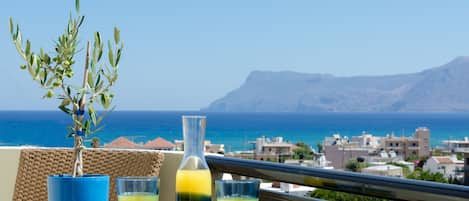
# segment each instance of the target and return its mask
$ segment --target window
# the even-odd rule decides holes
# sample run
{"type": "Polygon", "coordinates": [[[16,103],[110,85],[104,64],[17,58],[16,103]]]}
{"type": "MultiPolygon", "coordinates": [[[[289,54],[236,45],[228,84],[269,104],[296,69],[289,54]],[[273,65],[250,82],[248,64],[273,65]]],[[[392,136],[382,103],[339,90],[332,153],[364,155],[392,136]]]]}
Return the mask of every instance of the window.
{"type": "Polygon", "coordinates": [[[393,143],[388,143],[390,144],[388,145],[392,147],[393,145],[393,143]]]}
{"type": "Polygon", "coordinates": [[[416,147],[416,143],[412,143],[412,146],[415,147],[416,147]]]}
{"type": "Polygon", "coordinates": [[[399,145],[399,143],[396,143],[396,147],[400,146],[399,145]]]}

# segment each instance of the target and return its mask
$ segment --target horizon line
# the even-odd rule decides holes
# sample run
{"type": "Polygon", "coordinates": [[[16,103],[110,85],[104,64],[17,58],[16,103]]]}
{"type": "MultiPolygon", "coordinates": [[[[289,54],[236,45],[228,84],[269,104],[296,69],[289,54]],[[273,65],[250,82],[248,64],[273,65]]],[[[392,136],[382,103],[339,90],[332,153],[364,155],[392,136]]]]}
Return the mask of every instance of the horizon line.
{"type": "MultiPolygon", "coordinates": [[[[462,114],[469,115],[469,111],[453,111],[441,112],[423,111],[419,112],[415,111],[393,111],[385,112],[387,111],[382,112],[376,111],[360,111],[338,112],[331,111],[313,112],[302,112],[290,111],[286,112],[276,111],[264,111],[260,112],[254,111],[215,111],[193,110],[156,110],[152,109],[144,110],[139,109],[135,110],[127,109],[122,110],[115,110],[112,112],[172,112],[177,113],[186,112],[207,113],[240,114],[457,114],[461,115],[462,114]]],[[[60,110],[47,110],[49,109],[41,110],[32,110],[22,109],[6,110],[0,109],[0,112],[52,112],[65,113],[60,110]]],[[[98,112],[107,112],[104,110],[95,110],[98,112]]]]}

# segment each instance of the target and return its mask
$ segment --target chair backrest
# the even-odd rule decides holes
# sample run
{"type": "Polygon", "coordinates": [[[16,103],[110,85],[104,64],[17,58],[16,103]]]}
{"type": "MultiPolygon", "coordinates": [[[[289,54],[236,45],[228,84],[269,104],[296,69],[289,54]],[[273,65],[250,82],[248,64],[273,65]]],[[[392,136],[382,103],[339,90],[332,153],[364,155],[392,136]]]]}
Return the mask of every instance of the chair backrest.
{"type": "MultiPolygon", "coordinates": [[[[72,171],[73,149],[58,149],[48,148],[46,149],[23,149],[21,153],[13,198],[13,201],[47,201],[47,176],[59,174],[71,174],[72,171]]],[[[117,201],[117,197],[115,179],[122,176],[158,176],[164,157],[162,153],[156,151],[144,150],[124,150],[102,149],[87,149],[83,151],[84,171],[87,174],[103,174],[111,176],[110,191],[110,201],[117,201]]]]}

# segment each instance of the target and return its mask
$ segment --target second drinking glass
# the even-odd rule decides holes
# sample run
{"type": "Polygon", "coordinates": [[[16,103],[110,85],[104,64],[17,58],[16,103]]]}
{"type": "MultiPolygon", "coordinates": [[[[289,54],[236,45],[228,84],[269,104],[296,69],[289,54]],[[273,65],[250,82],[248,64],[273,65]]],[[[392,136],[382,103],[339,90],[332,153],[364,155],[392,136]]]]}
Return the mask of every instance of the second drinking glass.
{"type": "Polygon", "coordinates": [[[217,197],[217,201],[258,201],[259,192],[260,180],[243,180],[239,181],[231,180],[218,180],[214,183],[216,184],[217,197]]]}
{"type": "Polygon", "coordinates": [[[156,177],[120,177],[116,179],[117,190],[118,192],[118,201],[158,201],[159,197],[158,178],[156,177]]]}

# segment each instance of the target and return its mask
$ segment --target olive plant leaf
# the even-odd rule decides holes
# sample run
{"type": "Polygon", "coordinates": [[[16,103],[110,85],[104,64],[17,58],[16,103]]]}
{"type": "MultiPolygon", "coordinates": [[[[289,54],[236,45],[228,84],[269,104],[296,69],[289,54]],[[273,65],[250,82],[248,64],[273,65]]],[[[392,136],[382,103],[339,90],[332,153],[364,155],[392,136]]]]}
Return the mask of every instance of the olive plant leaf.
{"type": "Polygon", "coordinates": [[[112,42],[108,41],[108,54],[109,64],[110,62],[111,66],[115,66],[114,61],[113,51],[112,50],[111,43],[112,42]]]}
{"type": "Polygon", "coordinates": [[[93,134],[98,132],[104,129],[105,128],[104,124],[103,126],[99,126],[101,127],[96,128],[89,133],[88,136],[90,135],[94,135],[93,134]]]}
{"type": "Polygon", "coordinates": [[[86,122],[85,120],[85,123],[83,127],[84,132],[85,130],[85,135],[88,136],[90,132],[91,127],[91,123],[88,119],[86,122]]]}
{"type": "Polygon", "coordinates": [[[13,20],[10,16],[9,21],[10,33],[13,34],[14,32],[14,25],[13,20]]]}
{"type": "Polygon", "coordinates": [[[116,44],[118,44],[120,41],[120,30],[116,27],[114,27],[114,39],[116,44]]]}
{"type": "Polygon", "coordinates": [[[107,117],[110,113],[114,111],[116,107],[114,105],[112,108],[107,111],[103,114],[98,117],[97,122],[98,125],[101,124],[101,123],[105,117],[107,117]]]}
{"type": "Polygon", "coordinates": [[[20,25],[17,25],[16,32],[16,37],[15,37],[17,41],[21,42],[20,43],[21,45],[22,37],[21,32],[19,26],[20,25]]]}
{"type": "Polygon", "coordinates": [[[63,111],[63,112],[67,114],[71,114],[72,113],[71,110],[66,107],[66,105],[60,105],[58,108],[63,111]]]}
{"type": "Polygon", "coordinates": [[[31,45],[31,44],[29,40],[27,40],[26,43],[25,53],[26,55],[30,55],[31,51],[30,53],[31,45]]]}
{"type": "Polygon", "coordinates": [[[80,1],[79,0],[75,0],[75,8],[77,13],[79,13],[80,7],[80,1]]]}
{"type": "Polygon", "coordinates": [[[99,84],[100,84],[101,80],[101,74],[98,74],[97,79],[95,83],[95,84],[94,88],[98,90],[100,89],[97,89],[99,84]]]}
{"type": "Polygon", "coordinates": [[[94,86],[94,81],[93,74],[90,70],[90,72],[88,72],[88,84],[90,88],[94,86]]]}
{"type": "Polygon", "coordinates": [[[93,126],[97,126],[97,123],[96,114],[93,107],[91,106],[89,106],[88,109],[89,116],[91,120],[91,121],[93,124],[93,126]]]}
{"type": "Polygon", "coordinates": [[[80,27],[83,23],[85,19],[85,16],[81,16],[79,20],[78,27],[80,27]]]}
{"type": "Polygon", "coordinates": [[[115,63],[115,67],[117,67],[120,60],[122,49],[118,49],[115,63]]]}

